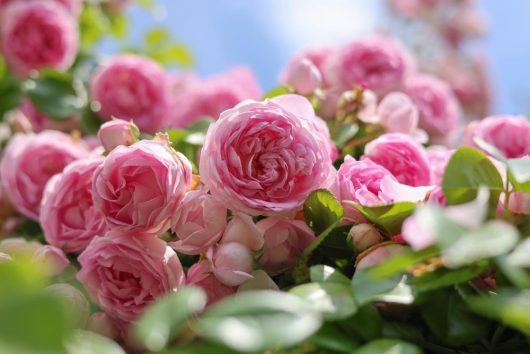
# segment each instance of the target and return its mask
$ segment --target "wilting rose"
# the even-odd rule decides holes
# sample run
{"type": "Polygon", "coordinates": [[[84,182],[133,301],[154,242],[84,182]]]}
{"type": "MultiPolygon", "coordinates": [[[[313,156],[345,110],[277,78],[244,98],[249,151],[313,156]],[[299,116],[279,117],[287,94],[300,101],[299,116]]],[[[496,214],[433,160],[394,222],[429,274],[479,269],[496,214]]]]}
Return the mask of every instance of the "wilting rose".
{"type": "Polygon", "coordinates": [[[485,118],[481,121],[476,121],[469,124],[464,131],[463,144],[479,148],[474,141],[475,138],[479,138],[498,149],[503,154],[508,158],[518,158],[526,156],[530,154],[530,121],[524,116],[493,116],[485,118]]]}
{"type": "Polygon", "coordinates": [[[208,304],[212,304],[222,299],[235,293],[237,288],[232,286],[228,286],[220,282],[214,275],[209,261],[203,260],[191,266],[188,270],[186,284],[197,286],[203,289],[206,293],[208,301],[208,304]]]}
{"type": "Polygon", "coordinates": [[[330,58],[327,74],[332,86],[336,86],[344,90],[351,90],[357,86],[361,86],[372,90],[379,96],[389,92],[400,88],[409,74],[414,68],[414,64],[410,56],[401,44],[389,38],[383,37],[371,37],[359,40],[346,45],[330,58]]]}
{"type": "Polygon", "coordinates": [[[185,276],[181,264],[175,252],[163,241],[151,235],[131,237],[131,235],[119,234],[108,234],[103,237],[96,237],[78,258],[81,268],[76,278],[84,285],[94,302],[100,306],[110,317],[126,322],[134,321],[143,311],[147,305],[166,294],[177,291],[179,287],[185,284],[185,276]]]}
{"type": "Polygon", "coordinates": [[[260,99],[262,92],[254,75],[251,70],[245,67],[237,67],[222,74],[202,81],[198,80],[182,93],[177,95],[174,100],[172,108],[170,126],[179,128],[186,127],[202,118],[209,117],[217,120],[222,112],[233,107],[237,104],[246,99],[260,99]]]}
{"type": "Polygon", "coordinates": [[[71,162],[85,156],[88,152],[82,142],[76,142],[68,135],[55,131],[44,131],[38,134],[15,134],[6,147],[0,166],[0,173],[2,182],[5,186],[5,190],[14,207],[22,214],[34,220],[38,220],[41,200],[46,184],[52,176],[60,172],[71,162]]]}
{"type": "Polygon", "coordinates": [[[216,198],[233,210],[245,212],[252,215],[284,213],[294,209],[301,205],[312,190],[328,187],[334,176],[334,169],[331,163],[329,143],[325,137],[314,129],[314,111],[306,99],[285,100],[280,98],[258,102],[248,100],[223,113],[218,121],[210,126],[201,154],[200,165],[201,178],[212,194],[216,198]]]}
{"type": "Polygon", "coordinates": [[[237,242],[229,242],[225,243],[222,243],[208,251],[207,256],[211,261],[213,274],[219,281],[228,286],[236,286],[241,284],[252,277],[249,273],[252,271],[253,261],[251,250],[244,245],[237,242]]]}
{"type": "Polygon", "coordinates": [[[128,120],[133,120],[142,132],[154,133],[163,128],[167,123],[171,100],[171,84],[170,80],[162,67],[152,60],[144,57],[131,55],[121,55],[112,59],[97,70],[90,82],[90,91],[92,98],[100,104],[100,116],[107,121],[113,117],[128,120]]]}
{"type": "Polygon", "coordinates": [[[44,68],[52,68],[60,70],[67,70],[75,60],[79,44],[77,24],[74,18],[60,5],[52,1],[18,1],[6,6],[0,14],[0,41],[1,51],[6,61],[17,76],[25,77],[33,70],[38,70],[44,68]]]}
{"type": "Polygon", "coordinates": [[[169,245],[179,252],[193,255],[202,253],[215,244],[222,236],[227,224],[227,209],[210,195],[208,194],[206,188],[201,188],[187,192],[177,208],[172,218],[171,227],[178,240],[174,242],[170,242],[169,245]]]}
{"type": "Polygon", "coordinates": [[[104,235],[107,229],[104,217],[93,205],[92,192],[92,184],[93,174],[96,169],[105,159],[100,156],[77,160],[67,166],[63,172],[52,177],[46,187],[41,205],[40,222],[47,242],[68,252],[80,252],[87,246],[93,237],[104,235]]]}
{"type": "Polygon", "coordinates": [[[298,220],[292,220],[274,217],[269,217],[259,221],[256,225],[259,230],[263,233],[264,239],[264,244],[261,257],[258,261],[269,274],[274,275],[282,273],[291,270],[294,266],[298,258],[306,247],[314,240],[315,236],[313,231],[308,227],[304,221],[298,220]]]}
{"type": "Polygon", "coordinates": [[[171,218],[178,204],[183,197],[191,182],[191,165],[185,156],[172,150],[167,142],[143,140],[128,147],[122,146],[115,148],[95,171],[93,179],[93,198],[96,209],[103,214],[108,225],[111,229],[132,230],[137,233],[160,233],[166,231],[169,227],[171,218]]]}
{"type": "Polygon", "coordinates": [[[365,148],[365,157],[384,167],[393,174],[400,183],[412,186],[423,186],[430,185],[431,181],[430,170],[424,148],[421,145],[405,135],[397,133],[390,133],[381,136],[367,144],[365,148]]]}

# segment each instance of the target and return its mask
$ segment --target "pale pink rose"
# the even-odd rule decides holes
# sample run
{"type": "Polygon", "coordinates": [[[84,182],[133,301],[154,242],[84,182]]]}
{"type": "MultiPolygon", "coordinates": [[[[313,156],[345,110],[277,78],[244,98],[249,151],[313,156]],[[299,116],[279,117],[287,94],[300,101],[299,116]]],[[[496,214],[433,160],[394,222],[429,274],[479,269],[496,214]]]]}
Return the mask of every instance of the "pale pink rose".
{"type": "Polygon", "coordinates": [[[152,60],[141,56],[129,55],[122,55],[113,58],[97,70],[90,82],[90,91],[92,98],[100,104],[99,116],[108,121],[113,117],[128,120],[133,120],[142,132],[154,133],[166,126],[171,102],[171,81],[162,67],[152,60]]]}
{"type": "Polygon", "coordinates": [[[312,94],[315,90],[321,86],[322,82],[322,75],[318,69],[309,59],[305,58],[301,58],[300,60],[293,63],[290,71],[286,75],[286,83],[290,84],[298,94],[299,93],[303,95],[308,95],[312,94]]]}
{"type": "Polygon", "coordinates": [[[377,108],[377,115],[379,119],[379,123],[385,128],[387,132],[393,132],[407,134],[411,134],[418,129],[418,109],[408,96],[400,92],[391,92],[382,99],[377,108]]]}
{"type": "Polygon", "coordinates": [[[190,191],[186,193],[183,199],[179,204],[172,218],[171,224],[171,228],[178,240],[174,242],[170,242],[169,245],[180,253],[195,255],[201,254],[216,243],[222,236],[227,224],[227,209],[210,195],[204,187],[190,191]]]}
{"type": "Polygon", "coordinates": [[[241,284],[252,277],[250,274],[252,270],[253,260],[251,250],[244,245],[237,242],[228,242],[226,243],[222,243],[208,251],[207,256],[211,261],[213,274],[219,281],[228,286],[236,286],[241,284]]]}
{"type": "Polygon", "coordinates": [[[358,86],[373,90],[379,96],[383,95],[393,90],[399,89],[408,75],[414,68],[414,64],[411,57],[401,44],[389,38],[384,37],[374,36],[355,41],[346,45],[329,59],[329,65],[327,69],[327,75],[332,85],[340,88],[344,90],[351,90],[358,86]]]}
{"type": "Polygon", "coordinates": [[[54,246],[48,245],[44,245],[35,251],[32,257],[34,263],[38,265],[39,269],[43,269],[46,275],[52,276],[57,276],[61,274],[70,263],[68,259],[62,250],[54,246]]]}
{"type": "Polygon", "coordinates": [[[310,104],[306,99],[285,101],[272,99],[259,102],[248,100],[223,113],[218,121],[210,126],[201,154],[200,165],[201,178],[212,194],[231,209],[252,215],[285,213],[299,207],[313,190],[327,187],[331,184],[335,169],[331,163],[329,141],[314,129],[314,112],[310,104]]]}
{"type": "Polygon", "coordinates": [[[114,323],[111,318],[108,317],[106,313],[102,312],[95,312],[89,317],[86,329],[90,331],[109,338],[113,339],[117,339],[119,336],[119,329],[114,323]]]}
{"type": "Polygon", "coordinates": [[[237,242],[244,245],[254,251],[260,250],[263,246],[264,242],[264,237],[262,232],[253,221],[252,217],[243,213],[235,212],[228,224],[222,238],[222,243],[233,242],[237,242]]]}
{"type": "Polygon", "coordinates": [[[10,4],[18,2],[40,2],[49,1],[54,2],[60,5],[72,15],[77,16],[80,14],[82,7],[82,0],[0,0],[0,12],[5,7],[10,4]]]}
{"type": "Polygon", "coordinates": [[[52,68],[60,70],[67,70],[75,60],[79,44],[77,23],[74,18],[60,5],[52,1],[19,1],[6,6],[0,14],[0,41],[1,51],[6,61],[17,76],[23,77],[28,75],[33,70],[39,70],[45,68],[52,68]]]}
{"type": "Polygon", "coordinates": [[[169,228],[171,219],[178,205],[191,183],[191,165],[185,156],[172,150],[165,142],[143,140],[128,147],[122,146],[115,148],[95,171],[92,184],[94,205],[97,210],[103,214],[109,227],[125,231],[129,230],[138,233],[162,233],[169,228]]]}
{"type": "Polygon", "coordinates": [[[143,311],[146,306],[155,300],[169,293],[177,291],[185,282],[185,275],[176,253],[161,240],[151,235],[133,237],[129,235],[116,233],[94,238],[78,259],[81,269],[77,275],[77,279],[83,284],[94,302],[100,306],[110,317],[126,322],[134,321],[143,311]]]}
{"type": "Polygon", "coordinates": [[[384,167],[393,174],[400,183],[412,186],[425,186],[431,184],[430,170],[424,148],[419,144],[406,135],[395,133],[389,133],[381,136],[367,144],[365,148],[365,157],[384,167]]]}
{"type": "Polygon", "coordinates": [[[0,173],[2,182],[5,186],[5,190],[14,206],[20,213],[34,220],[38,220],[41,201],[46,184],[52,176],[60,172],[71,162],[87,155],[88,151],[82,142],[76,142],[68,135],[55,131],[44,131],[38,134],[15,134],[6,147],[0,166],[0,173]]]}
{"type": "Polygon", "coordinates": [[[176,97],[173,102],[170,123],[171,127],[182,128],[190,125],[202,118],[209,117],[217,120],[222,112],[233,107],[242,101],[248,99],[258,99],[262,96],[262,92],[252,71],[245,67],[238,67],[217,76],[198,82],[187,90],[176,97]]]}
{"type": "Polygon", "coordinates": [[[381,242],[383,238],[379,231],[372,225],[366,223],[362,223],[353,226],[350,230],[348,235],[352,238],[353,245],[358,252],[361,252],[376,244],[381,242]]]}
{"type": "Polygon", "coordinates": [[[140,134],[138,128],[134,123],[119,119],[114,119],[103,124],[102,124],[97,133],[98,137],[106,151],[109,152],[120,145],[127,146],[131,145],[137,141],[140,134]]]}
{"type": "Polygon", "coordinates": [[[338,48],[332,47],[316,47],[305,49],[299,53],[294,56],[280,75],[280,82],[284,83],[288,83],[288,79],[291,75],[300,61],[305,59],[310,61],[317,69],[321,73],[322,82],[326,88],[328,85],[328,81],[325,75],[328,64],[329,59],[338,48]]]}
{"type": "Polygon", "coordinates": [[[232,286],[228,286],[220,282],[214,275],[209,261],[203,260],[191,266],[188,270],[186,284],[189,285],[197,286],[203,289],[206,293],[208,301],[208,306],[222,299],[235,293],[237,288],[232,286]]]}
{"type": "Polygon", "coordinates": [[[475,137],[483,140],[487,143],[494,146],[507,158],[518,158],[526,156],[530,154],[530,121],[524,116],[493,116],[485,118],[481,121],[476,121],[471,123],[465,128],[463,140],[462,144],[479,148],[474,141],[475,137]]]}
{"type": "Polygon", "coordinates": [[[74,117],[62,120],[55,120],[46,116],[40,112],[36,109],[28,98],[23,98],[20,106],[20,110],[22,114],[26,117],[30,124],[32,132],[40,132],[47,129],[56,130],[67,132],[77,129],[80,126],[76,117],[74,117]]]}
{"type": "Polygon", "coordinates": [[[443,176],[447,165],[450,159],[454,152],[454,150],[446,148],[445,146],[431,146],[426,149],[426,155],[427,159],[431,172],[431,179],[432,183],[438,186],[442,185],[443,176]]]}
{"type": "Polygon", "coordinates": [[[510,196],[509,204],[509,208],[513,213],[525,215],[530,215],[530,194],[522,192],[513,192],[510,196]]]}
{"type": "Polygon", "coordinates": [[[52,177],[46,187],[41,205],[40,222],[47,242],[62,249],[67,252],[79,252],[85,249],[93,237],[105,235],[107,228],[104,217],[93,205],[92,192],[92,186],[93,174],[96,169],[105,159],[100,156],[77,160],[67,166],[63,172],[52,177]]]}
{"type": "Polygon", "coordinates": [[[405,240],[414,250],[418,250],[426,248],[432,245],[436,241],[436,237],[434,232],[428,224],[419,222],[418,218],[413,215],[406,219],[403,223],[402,228],[402,235],[405,240]]]}
{"type": "Polygon", "coordinates": [[[308,227],[304,221],[298,220],[292,220],[275,217],[269,217],[259,221],[256,225],[259,230],[263,233],[264,239],[264,244],[261,256],[258,261],[269,274],[275,275],[289,271],[294,267],[298,258],[306,247],[314,240],[315,236],[313,231],[308,227]]]}
{"type": "Polygon", "coordinates": [[[362,269],[372,267],[379,264],[395,255],[403,252],[407,250],[407,247],[397,243],[391,242],[386,242],[377,245],[367,250],[362,254],[362,258],[357,260],[356,269],[362,269]]]}
{"type": "Polygon", "coordinates": [[[447,83],[433,76],[425,74],[418,74],[408,78],[405,84],[405,92],[412,100],[419,110],[419,127],[426,131],[431,139],[433,143],[451,141],[454,137],[454,135],[459,126],[461,118],[461,109],[459,104],[451,89],[447,83]]]}
{"type": "Polygon", "coordinates": [[[44,292],[52,294],[61,298],[67,307],[69,312],[74,319],[74,324],[75,328],[84,328],[88,319],[90,311],[90,306],[84,294],[78,289],[67,283],[56,283],[45,287],[44,292]]]}
{"type": "Polygon", "coordinates": [[[338,108],[338,103],[343,91],[342,89],[334,88],[327,88],[324,92],[317,111],[318,115],[324,119],[329,120],[333,119],[336,116],[338,108]]]}

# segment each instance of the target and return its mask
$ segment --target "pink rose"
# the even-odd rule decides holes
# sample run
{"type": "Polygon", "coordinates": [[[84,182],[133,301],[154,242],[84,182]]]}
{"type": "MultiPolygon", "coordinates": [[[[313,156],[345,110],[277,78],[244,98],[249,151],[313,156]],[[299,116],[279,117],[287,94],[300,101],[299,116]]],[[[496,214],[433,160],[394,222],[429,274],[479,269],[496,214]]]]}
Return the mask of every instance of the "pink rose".
{"type": "Polygon", "coordinates": [[[530,123],[525,116],[492,116],[486,118],[481,121],[472,122],[465,128],[463,140],[463,145],[473,146],[479,148],[474,142],[474,138],[479,138],[483,140],[487,143],[494,146],[503,154],[508,158],[518,158],[526,156],[530,154],[530,123]]]}
{"type": "Polygon", "coordinates": [[[294,56],[283,71],[280,76],[280,82],[285,83],[289,82],[288,78],[292,75],[299,63],[303,60],[307,60],[314,65],[321,75],[322,82],[325,87],[329,86],[328,85],[328,80],[326,76],[324,76],[326,73],[326,69],[328,65],[329,58],[336,52],[337,48],[331,47],[317,47],[305,49],[299,53],[294,56]]]}
{"type": "Polygon", "coordinates": [[[168,244],[180,253],[195,255],[202,253],[215,244],[221,237],[226,227],[227,221],[227,209],[210,195],[204,187],[199,189],[188,191],[178,206],[175,213],[172,218],[171,228],[179,241],[171,242],[168,244]]]}
{"type": "Polygon", "coordinates": [[[131,145],[137,141],[140,134],[137,126],[133,122],[129,122],[119,119],[114,119],[101,125],[98,132],[98,137],[106,151],[108,152],[112,151],[116,147],[122,145],[127,146],[131,145]]]}
{"type": "Polygon", "coordinates": [[[58,130],[62,131],[67,132],[77,129],[79,126],[78,120],[74,117],[63,120],[55,120],[46,116],[40,112],[36,109],[28,98],[24,98],[20,106],[20,110],[22,114],[26,117],[31,125],[31,130],[35,132],[40,132],[47,129],[54,130],[58,130]]]}
{"type": "Polygon", "coordinates": [[[79,15],[82,9],[82,0],[0,0],[0,12],[6,5],[18,2],[20,3],[23,2],[37,1],[39,2],[50,1],[56,3],[61,6],[72,15],[77,16],[79,15]]]}
{"type": "Polygon", "coordinates": [[[47,182],[54,175],[62,171],[66,165],[75,160],[85,156],[88,152],[82,143],[74,142],[70,136],[56,131],[44,131],[38,134],[15,134],[6,147],[3,158],[0,164],[0,173],[2,182],[6,188],[6,192],[14,206],[21,214],[38,221],[41,199],[47,182]]]}
{"type": "Polygon", "coordinates": [[[431,179],[432,183],[436,185],[441,186],[446,167],[454,151],[443,146],[431,146],[426,150],[426,154],[427,160],[431,170],[431,179]]]}
{"type": "Polygon", "coordinates": [[[328,187],[334,176],[334,169],[331,163],[329,143],[323,135],[315,131],[314,124],[315,115],[310,102],[295,95],[289,95],[295,99],[290,100],[282,99],[283,96],[262,102],[246,101],[223,113],[218,121],[210,126],[201,154],[200,165],[201,178],[214,197],[218,199],[233,210],[246,212],[251,215],[284,213],[299,207],[313,190],[328,187]]]}
{"type": "Polygon", "coordinates": [[[109,338],[116,339],[119,337],[119,329],[114,323],[112,319],[108,317],[106,313],[102,312],[95,312],[89,317],[86,329],[90,331],[109,338]]]}
{"type": "Polygon", "coordinates": [[[525,215],[530,215],[530,194],[522,192],[513,192],[510,196],[509,204],[509,208],[513,213],[525,215]]]}
{"type": "Polygon", "coordinates": [[[191,182],[191,165],[184,155],[176,152],[165,142],[143,140],[128,147],[122,146],[115,148],[95,171],[92,184],[94,205],[96,209],[103,214],[110,228],[139,233],[162,233],[169,228],[170,220],[178,204],[183,197],[191,182]]]}
{"type": "Polygon", "coordinates": [[[264,244],[261,256],[258,261],[269,274],[275,275],[289,271],[294,267],[298,258],[306,247],[314,240],[315,236],[313,231],[302,220],[291,220],[275,217],[269,217],[259,221],[255,226],[264,234],[264,244]]]}
{"type": "Polygon", "coordinates": [[[180,262],[175,252],[163,241],[150,235],[134,237],[124,234],[108,234],[103,237],[95,237],[78,259],[81,269],[77,275],[77,279],[83,284],[94,302],[100,306],[110,317],[126,322],[134,321],[143,311],[146,305],[168,293],[177,291],[179,286],[183,286],[185,282],[185,276],[180,262]]]}
{"type": "Polygon", "coordinates": [[[383,238],[379,231],[372,225],[367,223],[361,223],[353,226],[350,230],[348,235],[352,238],[353,245],[358,252],[361,252],[381,242],[383,238]]]}
{"type": "Polygon", "coordinates": [[[405,92],[412,100],[419,110],[419,127],[426,131],[433,142],[438,143],[451,141],[460,123],[461,115],[461,109],[459,104],[451,89],[447,83],[433,76],[425,74],[418,74],[409,78],[405,84],[405,92]]]}
{"type": "Polygon", "coordinates": [[[92,179],[94,172],[105,158],[99,156],[79,160],[72,163],[65,168],[63,172],[52,177],[46,187],[41,205],[40,222],[47,242],[68,252],[79,252],[85,249],[93,237],[106,234],[107,228],[103,215],[94,208],[92,196],[92,179]]]}
{"type": "Polygon", "coordinates": [[[240,102],[246,99],[259,99],[262,94],[261,90],[254,75],[251,70],[245,67],[238,67],[219,75],[203,81],[199,81],[187,90],[177,96],[174,101],[170,126],[180,128],[185,127],[205,117],[210,117],[216,120],[222,112],[233,107],[240,102]]]}
{"type": "Polygon", "coordinates": [[[425,186],[431,184],[430,170],[424,148],[419,144],[406,135],[395,133],[389,133],[381,136],[367,144],[365,148],[365,157],[384,167],[393,174],[400,183],[412,186],[425,186]]]}
{"type": "Polygon", "coordinates": [[[308,95],[312,94],[315,90],[321,86],[322,82],[322,75],[318,69],[308,58],[303,58],[298,61],[292,64],[291,70],[286,74],[286,82],[292,86],[297,93],[304,95],[308,95]]]}
{"type": "Polygon", "coordinates": [[[426,12],[434,10],[440,2],[440,0],[389,0],[390,5],[401,15],[405,17],[415,17],[423,14],[426,12]]]}
{"type": "Polygon", "coordinates": [[[122,55],[114,58],[98,69],[92,78],[90,84],[91,97],[101,105],[99,113],[103,119],[109,120],[113,117],[129,120],[133,120],[142,132],[153,133],[164,127],[169,113],[171,98],[171,91],[170,80],[162,67],[152,60],[144,57],[131,55],[122,55]]]}
{"type": "Polygon", "coordinates": [[[400,92],[392,92],[385,96],[379,104],[377,108],[377,114],[379,119],[379,123],[385,128],[387,132],[393,132],[407,134],[411,134],[418,129],[418,109],[408,96],[400,92]]]}
{"type": "Polygon", "coordinates": [[[252,217],[243,213],[235,212],[228,224],[221,240],[222,243],[233,242],[237,242],[244,245],[253,251],[258,251],[263,247],[264,241],[264,237],[262,232],[254,222],[252,217]]]}
{"type": "Polygon", "coordinates": [[[211,261],[213,273],[218,280],[224,284],[230,286],[236,286],[241,284],[252,277],[250,274],[253,264],[253,257],[250,249],[241,243],[235,242],[229,242],[225,243],[222,243],[208,251],[207,256],[211,261]]]}
{"type": "Polygon", "coordinates": [[[237,288],[232,286],[228,286],[220,282],[214,275],[209,261],[203,260],[193,265],[188,269],[187,278],[187,285],[192,285],[200,287],[206,292],[209,306],[210,305],[222,299],[235,293],[237,288]]]}
{"type": "Polygon", "coordinates": [[[389,38],[383,37],[371,37],[355,41],[345,46],[335,54],[330,60],[327,74],[333,86],[337,86],[345,91],[360,86],[373,90],[379,96],[401,87],[408,74],[413,70],[414,64],[410,56],[401,44],[389,38]]]}
{"type": "Polygon", "coordinates": [[[6,61],[18,76],[26,76],[33,70],[38,70],[44,68],[52,68],[60,70],[65,70],[69,68],[75,59],[78,48],[78,31],[76,21],[63,7],[52,1],[20,1],[6,6],[0,15],[0,39],[1,51],[6,61]]]}

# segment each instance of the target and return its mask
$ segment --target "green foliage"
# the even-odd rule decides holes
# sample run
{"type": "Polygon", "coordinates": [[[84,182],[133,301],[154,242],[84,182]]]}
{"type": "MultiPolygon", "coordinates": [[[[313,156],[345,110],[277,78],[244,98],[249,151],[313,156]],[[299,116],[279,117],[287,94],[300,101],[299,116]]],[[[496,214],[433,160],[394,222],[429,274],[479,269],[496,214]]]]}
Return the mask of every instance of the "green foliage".
{"type": "Polygon", "coordinates": [[[293,88],[287,85],[282,85],[272,89],[266,93],[265,94],[262,98],[263,99],[272,98],[286,94],[293,93],[293,88]]]}
{"type": "Polygon", "coordinates": [[[6,64],[0,54],[0,117],[0,121],[2,120],[5,113],[17,107],[20,103],[22,96],[22,92],[20,87],[20,83],[14,78],[10,74],[7,70],[6,64]]]}
{"type": "Polygon", "coordinates": [[[291,289],[290,293],[294,294],[303,298],[309,302],[313,307],[315,309],[321,313],[326,320],[335,320],[347,318],[354,314],[356,310],[356,305],[355,303],[348,285],[336,282],[326,282],[322,283],[308,283],[297,286],[291,289]]]}
{"type": "Polygon", "coordinates": [[[340,204],[335,197],[330,191],[323,189],[318,189],[320,190],[313,191],[306,200],[304,204],[304,215],[306,222],[311,229],[315,231],[315,233],[320,234],[329,228],[336,226],[343,216],[344,215],[344,211],[340,204]]]}
{"type": "Polygon", "coordinates": [[[345,276],[337,270],[329,266],[323,265],[317,265],[310,268],[310,278],[312,282],[319,283],[337,283],[349,286],[350,280],[345,276]]]}
{"type": "Polygon", "coordinates": [[[374,279],[370,273],[370,269],[357,269],[352,280],[351,284],[354,297],[358,305],[363,305],[373,301],[383,301],[393,303],[410,304],[414,301],[414,297],[408,281],[408,276],[403,274],[396,274],[390,277],[381,279],[374,279]]]}
{"type": "Polygon", "coordinates": [[[527,193],[530,193],[530,157],[523,157],[525,158],[514,159],[510,159],[507,161],[507,165],[509,172],[509,177],[510,181],[516,190],[527,193]]]}
{"type": "Polygon", "coordinates": [[[92,332],[78,329],[74,331],[70,337],[65,342],[65,344],[68,354],[92,354],[96,353],[99,354],[125,354],[125,352],[117,343],[110,339],[92,332]]]}
{"type": "Polygon", "coordinates": [[[390,235],[394,235],[399,233],[403,222],[407,217],[411,215],[416,207],[416,204],[411,202],[398,202],[386,205],[369,207],[358,204],[354,206],[371,222],[385,231],[390,235]]]}
{"type": "Polygon", "coordinates": [[[110,35],[117,39],[122,40],[124,39],[129,31],[129,27],[127,17],[123,14],[111,14],[109,13],[97,3],[86,2],[84,5],[83,10],[79,18],[80,42],[82,50],[87,51],[92,50],[94,46],[100,42],[105,36],[110,35]]]}
{"type": "Polygon", "coordinates": [[[400,340],[390,339],[379,339],[371,342],[359,348],[352,353],[355,354],[421,354],[422,352],[419,348],[414,345],[400,340]]]}

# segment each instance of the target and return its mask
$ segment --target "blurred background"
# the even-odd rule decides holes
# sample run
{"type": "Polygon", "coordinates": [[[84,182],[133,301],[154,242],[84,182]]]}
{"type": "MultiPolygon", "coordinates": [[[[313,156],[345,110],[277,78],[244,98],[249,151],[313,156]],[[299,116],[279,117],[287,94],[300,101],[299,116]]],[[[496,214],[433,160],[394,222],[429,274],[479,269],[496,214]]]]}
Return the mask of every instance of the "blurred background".
{"type": "MultiPolygon", "coordinates": [[[[380,28],[392,29],[387,10],[381,0],[289,0],[215,0],[156,0],[150,12],[138,6],[130,6],[128,15],[131,19],[131,42],[140,41],[144,33],[154,26],[166,26],[175,38],[189,47],[194,58],[194,69],[201,75],[209,75],[220,72],[234,65],[245,64],[251,67],[259,78],[264,91],[277,86],[279,73],[293,55],[305,47],[341,43],[380,28]]],[[[530,0],[479,0],[475,2],[482,11],[488,27],[485,35],[476,41],[489,64],[494,92],[493,113],[530,113],[530,73],[528,69],[530,54],[530,0]]],[[[103,43],[101,50],[109,54],[115,50],[113,43],[103,43]]],[[[399,37],[405,34],[397,31],[395,35],[399,37]]]]}

